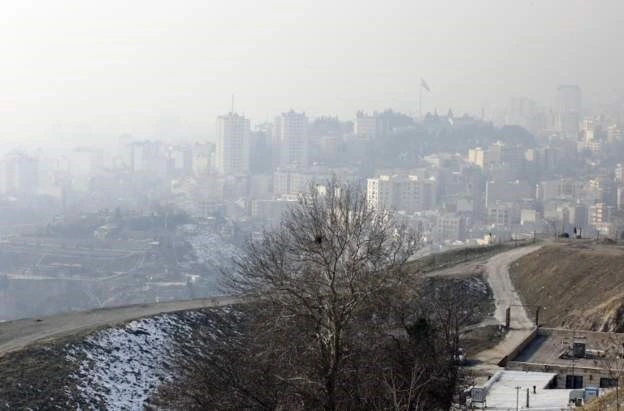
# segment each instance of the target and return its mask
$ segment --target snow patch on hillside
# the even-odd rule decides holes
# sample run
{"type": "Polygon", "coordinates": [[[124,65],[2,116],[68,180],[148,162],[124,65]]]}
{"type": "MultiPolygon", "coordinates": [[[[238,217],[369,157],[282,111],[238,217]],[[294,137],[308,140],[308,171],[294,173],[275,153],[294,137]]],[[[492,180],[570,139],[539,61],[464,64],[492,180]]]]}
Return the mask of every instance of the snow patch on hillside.
{"type": "Polygon", "coordinates": [[[79,369],[72,377],[76,382],[81,401],[94,408],[114,410],[142,410],[145,403],[161,384],[170,381],[176,335],[190,335],[192,329],[185,320],[185,316],[201,315],[189,312],[182,314],[168,314],[133,321],[122,327],[101,330],[86,338],[83,343],[71,346],[68,350],[67,358],[71,361],[79,362],[79,369]]]}

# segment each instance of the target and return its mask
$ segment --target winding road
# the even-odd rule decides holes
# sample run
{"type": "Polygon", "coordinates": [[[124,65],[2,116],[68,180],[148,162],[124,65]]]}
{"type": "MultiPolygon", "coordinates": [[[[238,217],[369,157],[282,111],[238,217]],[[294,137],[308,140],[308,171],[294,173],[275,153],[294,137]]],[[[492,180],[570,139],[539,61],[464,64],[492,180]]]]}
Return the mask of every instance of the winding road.
{"type": "MultiPolygon", "coordinates": [[[[0,323],[0,357],[10,352],[22,349],[32,343],[70,335],[98,328],[112,326],[136,319],[166,313],[212,307],[224,306],[242,302],[240,298],[222,296],[204,299],[124,306],[63,314],[35,319],[24,319],[0,323]]],[[[505,322],[505,310],[508,306],[521,305],[521,300],[514,288],[509,276],[508,268],[511,263],[525,255],[537,250],[541,246],[528,246],[518,248],[492,256],[487,262],[472,262],[472,273],[483,271],[496,301],[495,319],[501,324],[505,322]]],[[[503,341],[496,346],[477,355],[477,359],[484,365],[494,366],[531,332],[534,325],[522,308],[512,309],[511,328],[503,341]]],[[[471,264],[465,263],[450,269],[440,270],[437,275],[446,276],[467,269],[471,264]]]]}
{"type": "Polygon", "coordinates": [[[478,354],[475,359],[480,363],[479,368],[497,368],[501,359],[513,351],[532,331],[535,327],[533,320],[531,320],[522,306],[522,302],[511,281],[509,270],[510,264],[524,256],[540,249],[541,245],[517,248],[491,257],[485,265],[485,277],[492,291],[495,302],[495,311],[494,316],[500,325],[505,323],[506,309],[511,306],[510,328],[501,342],[495,346],[478,354]]]}

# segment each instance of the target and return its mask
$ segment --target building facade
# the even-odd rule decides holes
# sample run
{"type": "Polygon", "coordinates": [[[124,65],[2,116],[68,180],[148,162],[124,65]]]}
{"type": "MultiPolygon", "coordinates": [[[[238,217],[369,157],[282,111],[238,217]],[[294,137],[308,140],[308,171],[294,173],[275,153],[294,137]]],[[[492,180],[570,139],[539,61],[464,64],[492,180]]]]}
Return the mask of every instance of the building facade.
{"type": "Polygon", "coordinates": [[[275,119],[273,139],[275,148],[280,152],[279,165],[284,166],[290,166],[307,167],[309,163],[309,144],[307,132],[308,120],[305,113],[297,113],[292,110],[286,113],[283,113],[275,119]]]}
{"type": "Polygon", "coordinates": [[[224,175],[235,174],[245,174],[249,172],[250,162],[250,123],[248,119],[235,113],[230,113],[226,115],[218,117],[217,122],[216,166],[219,173],[224,175]]]}

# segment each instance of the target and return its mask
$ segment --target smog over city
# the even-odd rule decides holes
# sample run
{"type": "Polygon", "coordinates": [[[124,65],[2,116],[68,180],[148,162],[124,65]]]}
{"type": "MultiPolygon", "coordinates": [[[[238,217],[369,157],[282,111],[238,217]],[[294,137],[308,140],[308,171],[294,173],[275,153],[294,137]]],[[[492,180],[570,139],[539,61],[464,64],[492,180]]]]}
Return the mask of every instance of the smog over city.
{"type": "Polygon", "coordinates": [[[0,341],[0,409],[357,409],[458,410],[487,404],[489,409],[557,409],[595,401],[606,409],[619,409],[624,333],[624,153],[624,56],[622,52],[624,2],[612,0],[494,1],[246,1],[51,1],[0,3],[0,341]]]}

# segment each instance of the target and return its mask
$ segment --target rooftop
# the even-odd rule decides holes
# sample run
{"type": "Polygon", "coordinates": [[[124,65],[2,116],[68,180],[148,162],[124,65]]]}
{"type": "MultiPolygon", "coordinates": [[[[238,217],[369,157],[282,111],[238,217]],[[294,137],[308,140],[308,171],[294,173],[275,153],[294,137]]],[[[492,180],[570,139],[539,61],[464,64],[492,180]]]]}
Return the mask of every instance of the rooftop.
{"type": "Polygon", "coordinates": [[[568,408],[569,394],[572,390],[566,389],[549,389],[545,388],[558,376],[554,373],[515,371],[506,370],[497,372],[488,383],[490,386],[486,398],[487,410],[506,410],[515,409],[518,401],[518,409],[527,409],[527,388],[529,391],[529,409],[534,410],[559,410],[568,408]],[[536,388],[536,393],[532,393],[534,385],[536,388]]]}
{"type": "Polygon", "coordinates": [[[624,335],[611,333],[567,330],[563,329],[547,329],[541,328],[534,340],[525,347],[512,361],[528,363],[574,367],[593,368],[605,368],[605,358],[614,352],[622,355],[624,335]],[[573,343],[583,343],[585,347],[585,355],[579,358],[573,356],[573,343]]]}

